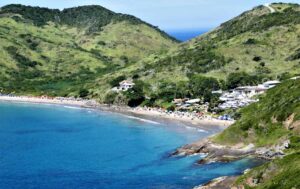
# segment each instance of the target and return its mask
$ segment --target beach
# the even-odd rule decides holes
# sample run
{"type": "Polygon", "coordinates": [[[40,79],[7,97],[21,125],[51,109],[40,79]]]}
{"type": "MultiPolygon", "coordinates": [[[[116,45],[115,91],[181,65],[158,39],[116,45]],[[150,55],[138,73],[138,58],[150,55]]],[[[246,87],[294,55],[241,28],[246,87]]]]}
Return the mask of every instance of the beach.
{"type": "Polygon", "coordinates": [[[44,96],[40,97],[20,96],[4,95],[0,95],[0,101],[11,102],[31,103],[40,104],[46,104],[63,105],[94,109],[97,110],[113,112],[119,113],[132,116],[145,116],[149,119],[162,120],[168,121],[185,123],[195,127],[201,127],[201,128],[210,126],[214,126],[221,127],[222,130],[234,123],[234,121],[220,120],[211,116],[205,115],[200,116],[195,113],[179,112],[178,111],[174,112],[168,112],[164,110],[156,108],[150,108],[144,107],[132,108],[124,106],[107,105],[98,103],[94,100],[88,100],[75,98],[57,97],[53,98],[44,96]]]}

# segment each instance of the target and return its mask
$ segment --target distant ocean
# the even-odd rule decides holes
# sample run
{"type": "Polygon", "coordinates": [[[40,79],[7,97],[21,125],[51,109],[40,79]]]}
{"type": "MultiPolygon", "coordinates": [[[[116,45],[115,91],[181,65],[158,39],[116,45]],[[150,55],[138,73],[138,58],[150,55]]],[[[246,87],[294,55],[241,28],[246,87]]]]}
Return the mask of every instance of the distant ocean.
{"type": "Polygon", "coordinates": [[[172,31],[166,32],[170,35],[174,37],[180,41],[185,42],[183,41],[187,41],[203,34],[209,31],[209,29],[205,29],[207,30],[201,30],[185,31],[172,31]]]}
{"type": "Polygon", "coordinates": [[[170,153],[178,147],[212,134],[210,131],[204,132],[172,124],[155,124],[144,119],[140,119],[123,116],[116,114],[67,107],[47,105],[13,104],[0,102],[0,189],[22,189],[26,188],[61,189],[115,189],[124,188],[137,189],[144,188],[151,189],[157,188],[172,189],[176,188],[187,189],[205,183],[211,179],[222,176],[240,174],[246,169],[258,165],[255,160],[245,159],[229,163],[213,163],[206,165],[196,165],[195,163],[202,156],[178,157],[169,157],[170,153]]]}

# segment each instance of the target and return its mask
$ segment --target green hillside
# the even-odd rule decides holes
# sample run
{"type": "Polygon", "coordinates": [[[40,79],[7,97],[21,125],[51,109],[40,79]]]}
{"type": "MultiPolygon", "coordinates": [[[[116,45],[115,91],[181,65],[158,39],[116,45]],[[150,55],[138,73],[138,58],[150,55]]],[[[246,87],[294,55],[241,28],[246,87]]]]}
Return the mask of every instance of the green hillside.
{"type": "Polygon", "coordinates": [[[268,79],[284,79],[300,73],[300,18],[300,6],[295,4],[271,4],[277,12],[273,13],[265,6],[257,7],[229,21],[212,31],[186,43],[179,44],[165,33],[133,16],[115,13],[99,6],[88,6],[66,9],[64,11],[18,5],[9,5],[1,8],[0,15],[0,73],[0,88],[5,92],[25,94],[58,96],[78,96],[81,90],[88,91],[88,97],[104,102],[126,104],[130,99],[134,98],[141,102],[145,99],[144,105],[154,105],[169,104],[174,97],[181,98],[185,97],[196,98],[202,97],[210,102],[213,98],[208,95],[210,91],[220,88],[226,89],[241,85],[249,85],[256,84],[268,79]],[[113,94],[109,91],[120,78],[133,78],[138,84],[137,95],[123,94],[113,94]],[[204,93],[201,89],[209,87],[204,93]]]}
{"type": "Polygon", "coordinates": [[[271,147],[277,145],[282,145],[283,142],[288,140],[290,141],[290,145],[289,149],[285,150],[286,156],[281,159],[279,158],[265,164],[252,170],[238,180],[238,184],[249,185],[249,178],[258,179],[259,183],[256,187],[259,188],[279,188],[281,189],[300,188],[300,163],[300,98],[300,79],[297,80],[289,80],[268,91],[266,95],[261,97],[259,102],[249,106],[240,110],[241,118],[234,124],[220,134],[213,138],[213,141],[220,144],[232,146],[233,145],[242,144],[247,145],[251,143],[258,147],[271,147]]]}
{"type": "Polygon", "coordinates": [[[152,74],[143,76],[146,78],[154,81],[165,80],[172,80],[173,76],[176,75],[177,80],[186,79],[195,74],[199,74],[225,80],[230,73],[243,72],[253,75],[260,75],[265,78],[274,77],[272,78],[280,77],[284,74],[289,73],[293,75],[299,73],[300,69],[299,59],[300,35],[300,6],[296,4],[272,4],[271,6],[277,11],[273,14],[266,6],[259,6],[221,25],[221,26],[210,32],[170,50],[169,53],[162,56],[154,56],[143,61],[143,65],[139,68],[145,72],[152,70],[152,74]]]}
{"type": "Polygon", "coordinates": [[[285,140],[289,137],[300,134],[300,98],[299,100],[300,92],[300,80],[289,80],[272,89],[268,90],[266,94],[260,97],[259,103],[252,104],[240,110],[239,112],[242,116],[236,123],[226,130],[215,139],[216,142],[223,143],[231,145],[243,142],[245,145],[252,143],[257,145],[255,146],[271,146],[285,140]]]}
{"type": "Polygon", "coordinates": [[[0,89],[6,92],[39,95],[45,94],[54,96],[59,95],[66,96],[76,96],[81,89],[88,89],[90,92],[90,96],[98,96],[97,91],[101,93],[109,88],[107,80],[104,84],[96,82],[108,73],[116,73],[120,70],[134,64],[141,59],[154,53],[159,53],[167,51],[170,47],[176,45],[178,42],[159,29],[132,16],[112,12],[100,6],[88,6],[66,9],[62,11],[43,8],[18,5],[10,5],[0,8],[0,89]]]}

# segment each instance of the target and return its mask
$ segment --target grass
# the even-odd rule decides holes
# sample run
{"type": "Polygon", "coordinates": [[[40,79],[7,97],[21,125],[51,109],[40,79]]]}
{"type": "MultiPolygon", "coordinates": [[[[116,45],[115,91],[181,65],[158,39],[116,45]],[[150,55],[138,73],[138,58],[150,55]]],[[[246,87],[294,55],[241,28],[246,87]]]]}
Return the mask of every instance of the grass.
{"type": "Polygon", "coordinates": [[[300,102],[299,98],[300,94],[300,80],[291,80],[285,82],[279,86],[268,91],[266,95],[260,98],[260,101],[240,110],[242,117],[236,123],[216,137],[214,140],[219,143],[228,144],[236,144],[242,142],[246,144],[253,143],[257,146],[264,146],[273,145],[277,143],[283,138],[287,138],[291,135],[299,134],[297,130],[289,130],[284,126],[284,122],[292,115],[294,115],[293,123],[299,120],[300,110],[300,102]]]}
{"type": "Polygon", "coordinates": [[[281,145],[283,141],[290,140],[290,147],[285,150],[286,157],[273,160],[253,169],[246,174],[239,177],[235,184],[237,187],[243,185],[246,189],[250,188],[265,189],[283,189],[300,188],[300,129],[298,123],[300,119],[300,80],[289,80],[268,91],[267,94],[260,98],[259,102],[244,108],[240,111],[241,117],[237,122],[212,139],[216,142],[225,145],[234,145],[242,143],[245,145],[252,143],[259,147],[266,147],[276,145],[281,145]],[[254,179],[258,180],[258,184],[254,186],[250,186],[249,181],[254,179]],[[291,122],[288,124],[287,120],[291,122]]]}
{"type": "Polygon", "coordinates": [[[236,185],[243,185],[247,188],[266,189],[291,189],[295,188],[296,189],[300,187],[300,181],[299,183],[300,178],[299,174],[300,168],[300,152],[296,152],[286,156],[281,159],[277,159],[267,163],[259,167],[253,169],[248,173],[242,176],[237,180],[236,185]],[[254,187],[250,187],[247,183],[248,178],[252,179],[258,179],[259,184],[254,187]]]}
{"type": "MultiPolygon", "coordinates": [[[[168,73],[178,69],[182,72],[177,75],[179,79],[183,79],[192,74],[201,74],[205,76],[214,77],[223,81],[231,72],[246,72],[250,74],[256,74],[265,73],[266,77],[275,79],[285,73],[296,74],[300,73],[300,61],[298,58],[290,60],[287,59],[292,56],[297,57],[300,43],[300,23],[299,19],[292,19],[296,17],[300,17],[300,10],[299,5],[289,4],[271,4],[277,9],[281,8],[281,11],[275,14],[270,14],[269,10],[262,6],[258,7],[239,16],[225,23],[220,27],[211,32],[172,49],[168,53],[161,55],[153,56],[143,60],[143,65],[136,69],[147,70],[151,69],[155,73],[150,77],[157,82],[160,80],[169,79],[168,73]],[[252,59],[257,56],[261,56],[261,61],[255,61],[252,59]],[[251,39],[256,42],[248,45],[246,42],[251,39]],[[263,63],[264,65],[263,71],[259,65],[263,63]]],[[[149,78],[149,76],[144,77],[149,78]]]]}
{"type": "Polygon", "coordinates": [[[138,60],[151,54],[157,52],[166,51],[168,48],[177,44],[174,40],[165,36],[162,32],[146,23],[141,21],[137,22],[133,22],[130,16],[127,21],[126,16],[119,21],[115,21],[102,27],[100,31],[87,35],[84,28],[67,25],[62,25],[52,22],[48,22],[38,26],[27,21],[19,15],[19,21],[13,20],[14,14],[4,16],[0,17],[0,66],[1,80],[0,89],[2,92],[33,95],[49,95],[54,96],[58,95],[73,96],[77,96],[80,89],[88,87],[90,92],[90,97],[101,99],[104,92],[110,89],[108,82],[110,78],[104,75],[118,74],[120,70],[130,66],[134,66],[138,60]],[[38,65],[29,67],[32,62],[38,65]],[[12,51],[8,51],[8,49],[16,49],[12,51]]]}

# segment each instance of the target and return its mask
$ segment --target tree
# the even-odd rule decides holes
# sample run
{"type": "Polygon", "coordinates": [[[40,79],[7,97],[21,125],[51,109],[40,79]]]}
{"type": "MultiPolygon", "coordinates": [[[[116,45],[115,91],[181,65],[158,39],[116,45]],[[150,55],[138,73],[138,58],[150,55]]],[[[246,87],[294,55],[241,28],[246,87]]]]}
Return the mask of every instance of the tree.
{"type": "Polygon", "coordinates": [[[124,93],[128,100],[128,106],[132,107],[136,107],[140,105],[145,99],[144,94],[144,82],[140,81],[136,80],[138,81],[135,81],[135,85],[130,89],[129,90],[124,92],[124,93]]]}
{"type": "Polygon", "coordinates": [[[120,86],[119,85],[119,83],[127,78],[123,75],[122,75],[120,76],[119,76],[111,80],[109,83],[111,86],[112,87],[120,86]]]}
{"type": "Polygon", "coordinates": [[[190,85],[193,98],[194,97],[205,97],[208,99],[209,99],[212,91],[214,90],[218,90],[220,87],[219,82],[214,78],[210,77],[206,77],[199,75],[194,75],[190,80],[190,85]]]}
{"type": "Polygon", "coordinates": [[[118,94],[118,93],[111,91],[107,93],[105,97],[104,102],[107,104],[114,104],[116,98],[118,94]]]}
{"type": "Polygon", "coordinates": [[[262,81],[264,77],[265,76],[261,74],[251,75],[244,72],[237,72],[235,73],[230,73],[227,78],[227,87],[228,89],[232,89],[238,87],[248,85],[256,85],[262,81]]]}
{"type": "Polygon", "coordinates": [[[79,97],[82,98],[87,97],[89,95],[89,91],[86,89],[81,89],[79,92],[79,97]]]}
{"type": "Polygon", "coordinates": [[[176,83],[176,93],[175,97],[178,98],[183,98],[188,97],[190,96],[189,83],[188,81],[178,81],[180,82],[176,83]]]}

